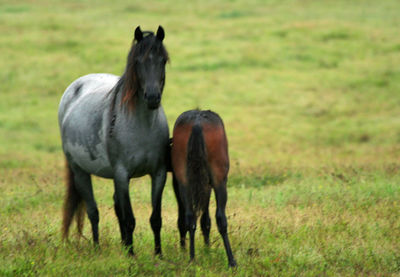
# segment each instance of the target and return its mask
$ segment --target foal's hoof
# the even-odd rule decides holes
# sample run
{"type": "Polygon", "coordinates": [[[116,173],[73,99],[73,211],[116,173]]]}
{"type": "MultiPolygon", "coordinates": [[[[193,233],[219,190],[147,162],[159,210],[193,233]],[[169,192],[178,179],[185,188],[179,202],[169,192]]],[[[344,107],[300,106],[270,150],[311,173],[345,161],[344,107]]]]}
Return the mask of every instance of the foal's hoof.
{"type": "Polygon", "coordinates": [[[101,249],[100,245],[97,243],[95,243],[94,246],[94,250],[96,251],[100,251],[101,249]]]}

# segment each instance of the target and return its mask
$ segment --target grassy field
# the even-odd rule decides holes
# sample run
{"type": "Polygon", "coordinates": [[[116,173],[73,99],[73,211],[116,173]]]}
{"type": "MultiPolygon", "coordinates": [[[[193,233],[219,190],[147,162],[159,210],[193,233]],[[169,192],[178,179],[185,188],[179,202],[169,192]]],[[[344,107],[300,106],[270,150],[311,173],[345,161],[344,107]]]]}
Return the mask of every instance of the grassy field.
{"type": "MultiPolygon", "coordinates": [[[[397,0],[377,1],[368,0],[340,1],[264,1],[260,0],[204,1],[120,1],[0,1],[0,276],[129,276],[133,275],[248,276],[339,276],[400,276],[400,270],[400,4],[397,0]],[[109,180],[94,178],[94,189],[100,212],[100,250],[93,249],[87,221],[83,239],[73,234],[68,244],[61,241],[61,209],[64,190],[64,163],[57,123],[57,107],[64,89],[79,76],[94,72],[122,73],[136,25],[153,31],[161,24],[166,32],[165,42],[170,55],[163,103],[171,128],[180,112],[197,107],[217,111],[224,120],[228,134],[231,162],[227,211],[230,237],[238,268],[229,271],[222,243],[212,217],[211,248],[205,248],[198,231],[196,261],[189,265],[189,253],[180,250],[176,225],[177,209],[169,175],[163,197],[162,260],[153,256],[153,237],[149,222],[151,210],[149,177],[134,179],[131,185],[131,194],[137,225],[134,235],[135,259],[123,254],[112,200],[113,186],[109,180]]],[[[216,210],[212,198],[211,214],[216,210]]]]}

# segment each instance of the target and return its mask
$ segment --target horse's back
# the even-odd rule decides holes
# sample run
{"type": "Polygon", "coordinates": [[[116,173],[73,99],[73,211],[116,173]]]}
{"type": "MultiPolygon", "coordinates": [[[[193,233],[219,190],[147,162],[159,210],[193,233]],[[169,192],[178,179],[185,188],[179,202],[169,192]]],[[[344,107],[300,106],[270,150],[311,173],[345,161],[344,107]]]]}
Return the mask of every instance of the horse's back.
{"type": "Polygon", "coordinates": [[[172,161],[175,173],[181,177],[186,179],[186,166],[188,154],[188,145],[193,128],[196,125],[201,127],[203,140],[208,163],[215,183],[220,183],[227,175],[229,168],[228,144],[226,136],[223,122],[219,115],[211,111],[206,111],[193,110],[182,113],[178,118],[175,125],[173,133],[172,161]]]}
{"type": "Polygon", "coordinates": [[[84,170],[102,177],[111,177],[112,173],[106,148],[105,135],[108,122],[108,112],[111,101],[111,98],[108,92],[113,88],[118,80],[117,76],[109,74],[90,74],[79,78],[72,83],[65,91],[60,102],[58,115],[64,153],[69,161],[74,163],[84,170]]]}
{"type": "Polygon", "coordinates": [[[58,112],[59,120],[62,120],[66,114],[70,109],[74,103],[79,103],[81,99],[89,94],[93,93],[97,94],[97,97],[91,97],[99,99],[112,89],[118,81],[119,77],[115,75],[103,73],[99,73],[95,74],[89,74],[81,77],[77,79],[68,86],[63,95],[61,99],[58,112]]]}

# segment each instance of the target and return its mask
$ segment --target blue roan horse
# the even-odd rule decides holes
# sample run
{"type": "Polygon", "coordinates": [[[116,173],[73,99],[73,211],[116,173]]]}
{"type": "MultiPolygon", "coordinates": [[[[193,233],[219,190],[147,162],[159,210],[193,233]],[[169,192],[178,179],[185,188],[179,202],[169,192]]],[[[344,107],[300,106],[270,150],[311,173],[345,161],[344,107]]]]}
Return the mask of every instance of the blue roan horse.
{"type": "Polygon", "coordinates": [[[169,132],[166,117],[160,103],[165,81],[165,65],[168,60],[168,54],[163,45],[164,31],[160,25],[155,36],[152,32],[143,32],[137,26],[133,44],[128,56],[125,72],[121,77],[109,74],[90,74],[75,80],[65,91],[60,103],[58,116],[63,148],[67,162],[67,191],[64,205],[63,234],[65,239],[68,235],[68,231],[74,215],[77,217],[78,231],[81,232],[83,215],[82,209],[86,203],[86,210],[91,223],[94,243],[98,244],[98,229],[99,215],[91,184],[91,174],[114,180],[114,205],[120,228],[123,243],[129,249],[129,253],[133,255],[132,236],[135,226],[135,219],[132,211],[129,194],[129,182],[131,178],[150,174],[152,182],[151,198],[153,210],[150,219],[151,226],[154,233],[156,254],[161,254],[160,234],[161,224],[161,198],[166,179],[169,145],[169,132]]]}

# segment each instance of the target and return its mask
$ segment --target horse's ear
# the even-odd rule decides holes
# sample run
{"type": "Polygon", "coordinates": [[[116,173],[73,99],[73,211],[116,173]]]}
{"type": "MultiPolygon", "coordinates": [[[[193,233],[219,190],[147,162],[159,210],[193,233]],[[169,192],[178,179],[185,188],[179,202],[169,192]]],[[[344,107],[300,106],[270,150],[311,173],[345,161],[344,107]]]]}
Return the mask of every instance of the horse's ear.
{"type": "Polygon", "coordinates": [[[158,28],[156,36],[160,41],[164,41],[163,40],[165,36],[164,30],[162,26],[160,25],[158,28]]]}
{"type": "Polygon", "coordinates": [[[140,28],[140,26],[136,26],[138,27],[135,29],[134,39],[138,42],[140,42],[142,39],[143,38],[143,34],[140,28]]]}

